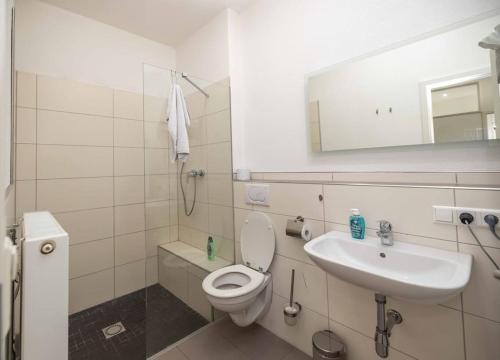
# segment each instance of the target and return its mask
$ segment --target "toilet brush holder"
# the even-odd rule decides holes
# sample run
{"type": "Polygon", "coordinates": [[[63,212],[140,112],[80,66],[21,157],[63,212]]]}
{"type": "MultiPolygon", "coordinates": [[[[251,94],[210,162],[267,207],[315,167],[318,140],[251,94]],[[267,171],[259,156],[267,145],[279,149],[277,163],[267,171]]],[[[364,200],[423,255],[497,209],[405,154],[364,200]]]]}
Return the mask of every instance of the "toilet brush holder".
{"type": "Polygon", "coordinates": [[[284,305],[284,319],[286,324],[290,326],[296,325],[299,315],[302,309],[301,305],[297,302],[293,302],[294,292],[294,287],[295,269],[292,269],[291,276],[291,280],[290,299],[288,303],[284,305]]]}
{"type": "Polygon", "coordinates": [[[285,323],[289,326],[295,326],[297,323],[298,317],[302,309],[302,307],[298,302],[294,302],[290,307],[290,303],[285,304],[285,307],[283,313],[284,313],[284,317],[285,323]]]}

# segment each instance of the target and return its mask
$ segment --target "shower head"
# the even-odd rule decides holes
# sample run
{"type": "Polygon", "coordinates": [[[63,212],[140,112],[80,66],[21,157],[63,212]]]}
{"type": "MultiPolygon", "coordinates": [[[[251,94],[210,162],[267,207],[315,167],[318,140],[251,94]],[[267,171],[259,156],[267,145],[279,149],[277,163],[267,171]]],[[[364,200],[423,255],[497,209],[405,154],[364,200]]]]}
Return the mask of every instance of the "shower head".
{"type": "Polygon", "coordinates": [[[495,50],[500,50],[500,25],[495,26],[495,31],[483,39],[479,42],[479,46],[486,49],[495,50]]]}
{"type": "Polygon", "coordinates": [[[495,278],[500,280],[500,270],[495,270],[493,273],[493,275],[495,278]]]}

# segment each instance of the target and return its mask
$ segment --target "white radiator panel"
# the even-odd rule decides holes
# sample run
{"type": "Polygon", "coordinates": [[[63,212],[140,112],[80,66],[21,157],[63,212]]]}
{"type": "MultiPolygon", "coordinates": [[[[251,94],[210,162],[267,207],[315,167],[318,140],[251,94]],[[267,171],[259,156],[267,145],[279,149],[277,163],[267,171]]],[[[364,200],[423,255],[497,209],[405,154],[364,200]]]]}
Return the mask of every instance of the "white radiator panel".
{"type": "Polygon", "coordinates": [[[68,356],[68,293],[69,283],[68,279],[69,263],[68,257],[69,251],[69,236],[49,212],[24,213],[24,235],[25,239],[22,246],[22,336],[21,355],[23,360],[39,360],[43,359],[58,360],[66,360],[68,356]],[[49,252],[51,247],[43,244],[54,244],[54,250],[47,254],[42,254],[42,247],[49,252]]]}

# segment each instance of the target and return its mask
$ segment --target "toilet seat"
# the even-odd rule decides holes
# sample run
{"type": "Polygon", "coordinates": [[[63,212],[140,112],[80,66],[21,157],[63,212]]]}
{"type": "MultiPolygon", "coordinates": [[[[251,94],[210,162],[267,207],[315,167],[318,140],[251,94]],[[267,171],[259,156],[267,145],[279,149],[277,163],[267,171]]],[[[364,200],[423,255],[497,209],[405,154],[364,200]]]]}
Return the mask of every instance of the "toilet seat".
{"type": "Polygon", "coordinates": [[[258,288],[264,282],[265,276],[261,273],[254,270],[246,266],[238,264],[222,268],[213,272],[207,276],[203,282],[203,289],[207,294],[217,298],[234,298],[249,294],[258,288]]]}

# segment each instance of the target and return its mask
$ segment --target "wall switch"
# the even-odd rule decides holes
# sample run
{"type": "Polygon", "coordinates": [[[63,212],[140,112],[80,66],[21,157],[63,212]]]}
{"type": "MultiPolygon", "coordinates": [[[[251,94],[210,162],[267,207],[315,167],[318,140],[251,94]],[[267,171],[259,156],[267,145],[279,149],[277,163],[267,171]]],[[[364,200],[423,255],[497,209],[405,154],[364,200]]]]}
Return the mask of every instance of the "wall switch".
{"type": "Polygon", "coordinates": [[[453,207],[435,206],[433,207],[434,211],[434,221],[436,222],[453,224],[454,220],[454,216],[453,207]]]}
{"type": "Polygon", "coordinates": [[[269,206],[270,198],[270,186],[262,184],[246,184],[246,203],[251,204],[265,206],[269,206]]]}

